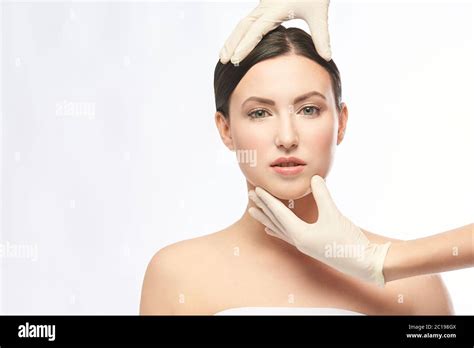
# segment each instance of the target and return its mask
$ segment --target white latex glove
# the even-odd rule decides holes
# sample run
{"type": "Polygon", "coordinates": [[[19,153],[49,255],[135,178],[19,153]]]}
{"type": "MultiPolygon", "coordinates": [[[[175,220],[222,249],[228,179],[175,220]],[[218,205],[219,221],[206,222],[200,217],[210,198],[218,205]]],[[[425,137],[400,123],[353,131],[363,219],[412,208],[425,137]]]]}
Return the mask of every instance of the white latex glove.
{"type": "Polygon", "coordinates": [[[318,220],[314,223],[307,223],[299,218],[279,200],[271,195],[260,187],[256,187],[255,191],[249,191],[249,197],[254,201],[258,208],[252,207],[248,210],[251,216],[266,226],[265,230],[267,234],[277,237],[293,245],[300,251],[344,273],[377,285],[382,288],[385,284],[383,272],[384,261],[391,243],[379,244],[371,243],[360,228],[339,212],[331,197],[324,180],[321,176],[316,175],[311,178],[311,189],[319,211],[318,220]]]}
{"type": "Polygon", "coordinates": [[[330,42],[328,28],[328,14],[329,0],[261,0],[259,5],[247,16],[241,20],[226,42],[220,53],[220,60],[222,64],[226,64],[230,60],[233,64],[237,64],[243,60],[253,49],[260,41],[264,35],[278,26],[285,20],[296,19],[302,19],[306,21],[310,29],[314,44],[319,55],[328,61],[331,59],[331,55],[330,42]]]}

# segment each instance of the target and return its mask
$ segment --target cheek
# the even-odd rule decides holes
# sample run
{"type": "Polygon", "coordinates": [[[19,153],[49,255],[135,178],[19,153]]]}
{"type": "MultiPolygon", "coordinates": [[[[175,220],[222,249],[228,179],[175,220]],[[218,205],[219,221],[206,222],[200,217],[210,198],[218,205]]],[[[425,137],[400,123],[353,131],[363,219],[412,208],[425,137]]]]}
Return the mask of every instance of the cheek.
{"type": "Polygon", "coordinates": [[[337,140],[337,133],[333,122],[329,118],[327,122],[318,124],[317,127],[302,127],[300,134],[300,143],[304,148],[306,154],[311,154],[311,158],[309,158],[312,175],[317,174],[325,177],[328,173],[333,161],[337,140]]]}
{"type": "Polygon", "coordinates": [[[270,138],[262,135],[270,133],[264,131],[263,127],[255,126],[250,126],[245,124],[235,122],[231,131],[235,150],[236,159],[240,168],[243,173],[252,184],[257,185],[259,173],[263,170],[265,170],[267,159],[265,155],[271,148],[272,143],[270,138]]]}
{"type": "Polygon", "coordinates": [[[231,129],[231,134],[235,148],[241,150],[250,150],[258,152],[264,151],[265,147],[268,149],[268,135],[266,138],[264,134],[269,134],[266,126],[262,124],[258,125],[251,124],[245,120],[236,120],[231,129]]]}
{"type": "Polygon", "coordinates": [[[331,152],[334,142],[334,136],[333,127],[329,124],[322,127],[311,127],[303,128],[300,134],[301,134],[300,142],[305,145],[304,147],[313,153],[317,153],[322,154],[331,152]]]}

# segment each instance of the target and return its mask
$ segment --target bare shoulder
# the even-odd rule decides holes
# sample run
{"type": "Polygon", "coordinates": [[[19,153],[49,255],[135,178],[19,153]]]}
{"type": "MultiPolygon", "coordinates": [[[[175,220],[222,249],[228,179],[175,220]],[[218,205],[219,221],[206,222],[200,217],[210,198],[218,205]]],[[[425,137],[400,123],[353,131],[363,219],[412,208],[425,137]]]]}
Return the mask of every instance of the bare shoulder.
{"type": "Polygon", "coordinates": [[[147,266],[143,282],[140,305],[140,315],[164,315],[201,314],[207,312],[204,307],[202,285],[211,261],[213,246],[219,236],[219,232],[181,241],[163,247],[154,254],[147,266]]]}
{"type": "MultiPolygon", "coordinates": [[[[447,288],[440,274],[429,274],[401,279],[390,282],[386,285],[387,290],[392,291],[398,304],[404,314],[415,315],[452,315],[454,312],[450,296],[447,288]]],[[[377,243],[394,242],[398,242],[403,241],[398,239],[390,238],[367,231],[361,228],[365,235],[366,234],[370,241],[377,243]]]]}

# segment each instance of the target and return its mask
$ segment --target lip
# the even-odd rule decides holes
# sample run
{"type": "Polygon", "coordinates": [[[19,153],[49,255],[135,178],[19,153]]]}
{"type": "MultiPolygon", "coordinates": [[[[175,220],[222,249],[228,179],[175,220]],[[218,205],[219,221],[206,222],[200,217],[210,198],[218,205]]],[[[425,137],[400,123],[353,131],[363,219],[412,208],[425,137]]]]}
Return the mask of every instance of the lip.
{"type": "Polygon", "coordinates": [[[269,165],[272,166],[272,167],[281,163],[285,163],[290,162],[297,164],[304,165],[307,163],[302,160],[296,157],[280,157],[278,158],[269,165]]]}
{"type": "Polygon", "coordinates": [[[295,175],[300,173],[304,170],[305,166],[306,165],[296,165],[298,166],[286,167],[272,166],[271,168],[278,173],[286,176],[295,175]]]}
{"type": "Polygon", "coordinates": [[[295,175],[301,173],[306,165],[306,163],[302,160],[296,157],[280,157],[271,163],[271,167],[274,171],[278,173],[286,176],[295,175]],[[287,162],[291,162],[296,164],[296,166],[283,167],[279,166],[278,165],[278,164],[283,163],[289,163],[287,162]]]}

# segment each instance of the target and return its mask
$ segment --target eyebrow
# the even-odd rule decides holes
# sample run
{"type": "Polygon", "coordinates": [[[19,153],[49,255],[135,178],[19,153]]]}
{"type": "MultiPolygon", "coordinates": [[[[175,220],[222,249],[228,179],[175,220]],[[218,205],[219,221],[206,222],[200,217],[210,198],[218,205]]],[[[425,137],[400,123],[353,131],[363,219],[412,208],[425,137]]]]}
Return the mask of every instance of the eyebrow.
{"type": "MultiPolygon", "coordinates": [[[[312,96],[318,96],[326,100],[326,98],[322,93],[315,91],[311,91],[309,92],[299,96],[294,99],[293,104],[295,104],[304,100],[312,96]]],[[[252,96],[248,98],[242,103],[242,108],[247,102],[251,101],[255,101],[266,104],[274,106],[276,104],[273,100],[265,98],[254,96],[252,96]]]]}

